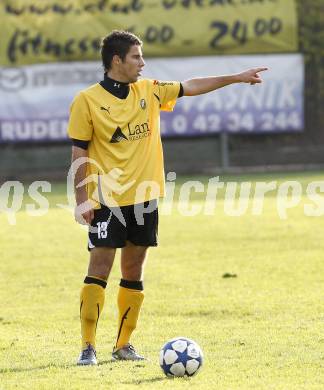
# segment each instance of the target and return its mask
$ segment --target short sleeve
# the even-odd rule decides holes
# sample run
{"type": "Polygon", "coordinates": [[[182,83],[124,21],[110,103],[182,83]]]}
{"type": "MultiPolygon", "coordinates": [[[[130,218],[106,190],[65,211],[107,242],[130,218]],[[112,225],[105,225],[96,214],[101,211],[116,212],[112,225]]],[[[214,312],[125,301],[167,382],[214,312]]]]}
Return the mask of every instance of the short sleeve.
{"type": "Polygon", "coordinates": [[[154,93],[158,96],[160,103],[160,109],[164,111],[173,111],[174,108],[179,94],[180,88],[180,82],[176,81],[159,81],[155,80],[153,81],[153,85],[154,93]]]}
{"type": "Polygon", "coordinates": [[[92,140],[93,126],[91,117],[88,103],[86,97],[83,93],[79,93],[74,99],[70,107],[70,116],[68,126],[68,134],[70,138],[80,140],[88,141],[92,140]]]}

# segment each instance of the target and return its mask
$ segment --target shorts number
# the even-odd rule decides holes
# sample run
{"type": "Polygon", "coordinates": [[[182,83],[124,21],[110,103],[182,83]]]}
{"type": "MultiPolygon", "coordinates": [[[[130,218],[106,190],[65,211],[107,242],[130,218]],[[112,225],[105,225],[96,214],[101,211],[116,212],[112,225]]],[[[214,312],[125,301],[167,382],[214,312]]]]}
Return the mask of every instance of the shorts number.
{"type": "Polygon", "coordinates": [[[98,231],[98,237],[99,239],[103,238],[107,238],[107,233],[108,223],[106,222],[99,222],[97,223],[98,231]]]}

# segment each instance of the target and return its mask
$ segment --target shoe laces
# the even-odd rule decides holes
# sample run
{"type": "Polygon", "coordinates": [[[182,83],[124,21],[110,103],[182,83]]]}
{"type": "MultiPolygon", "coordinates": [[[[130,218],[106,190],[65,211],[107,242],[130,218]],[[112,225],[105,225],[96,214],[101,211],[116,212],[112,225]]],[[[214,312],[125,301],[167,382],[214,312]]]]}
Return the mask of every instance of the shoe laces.
{"type": "Polygon", "coordinates": [[[136,352],[134,346],[130,344],[127,345],[128,349],[129,349],[134,352],[136,352]]]}
{"type": "Polygon", "coordinates": [[[131,352],[135,354],[137,354],[135,349],[133,345],[129,343],[127,344],[123,347],[123,349],[131,352]]]}
{"type": "Polygon", "coordinates": [[[87,348],[82,351],[82,359],[86,359],[90,358],[93,353],[96,357],[96,352],[92,346],[90,345],[88,345],[87,348]]]}

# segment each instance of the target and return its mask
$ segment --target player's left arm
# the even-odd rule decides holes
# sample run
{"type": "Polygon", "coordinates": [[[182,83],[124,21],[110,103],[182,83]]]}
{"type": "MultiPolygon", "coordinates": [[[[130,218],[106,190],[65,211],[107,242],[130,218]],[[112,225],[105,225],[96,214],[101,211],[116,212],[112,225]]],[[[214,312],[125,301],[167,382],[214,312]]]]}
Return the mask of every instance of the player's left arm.
{"type": "Polygon", "coordinates": [[[250,69],[241,73],[224,76],[207,77],[203,78],[197,78],[188,80],[181,82],[183,89],[183,96],[193,96],[202,94],[207,93],[234,83],[249,83],[252,85],[257,84],[263,82],[259,74],[259,73],[268,69],[269,68],[263,67],[250,69]]]}

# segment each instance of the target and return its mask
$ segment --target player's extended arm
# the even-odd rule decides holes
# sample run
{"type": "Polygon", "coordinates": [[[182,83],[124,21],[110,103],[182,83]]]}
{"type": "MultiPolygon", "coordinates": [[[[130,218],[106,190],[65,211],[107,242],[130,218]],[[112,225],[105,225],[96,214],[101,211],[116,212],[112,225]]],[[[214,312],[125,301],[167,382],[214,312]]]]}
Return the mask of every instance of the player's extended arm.
{"type": "MultiPolygon", "coordinates": [[[[94,216],[94,212],[91,206],[86,207],[88,201],[88,197],[87,190],[85,185],[78,187],[78,184],[85,180],[87,175],[87,164],[84,163],[74,170],[74,184],[76,203],[75,217],[77,222],[90,224],[94,216]],[[82,204],[85,207],[81,207],[82,204]],[[82,217],[84,220],[83,222],[82,217]]],[[[88,158],[88,151],[76,146],[72,146],[72,166],[76,167],[78,158],[88,158]]]]}
{"type": "Polygon", "coordinates": [[[207,93],[234,83],[249,83],[252,85],[263,82],[258,73],[269,69],[264,67],[262,68],[258,68],[250,69],[242,73],[224,76],[207,77],[203,78],[198,78],[187,80],[182,82],[184,96],[193,96],[202,94],[207,93]]]}

